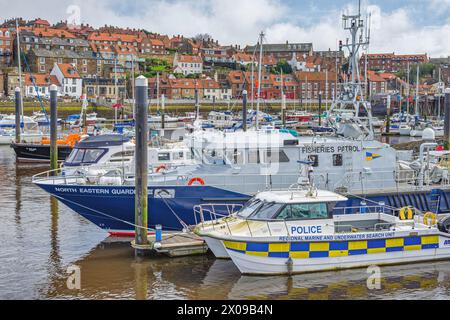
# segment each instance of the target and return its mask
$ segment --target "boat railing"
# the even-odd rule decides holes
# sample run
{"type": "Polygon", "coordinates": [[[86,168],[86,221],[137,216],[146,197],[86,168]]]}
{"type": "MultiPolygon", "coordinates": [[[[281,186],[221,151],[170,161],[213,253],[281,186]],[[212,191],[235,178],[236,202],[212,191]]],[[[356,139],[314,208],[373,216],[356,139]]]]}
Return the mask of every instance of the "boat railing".
{"type": "MultiPolygon", "coordinates": [[[[226,229],[229,235],[234,235],[232,222],[238,220],[229,219],[243,207],[243,205],[223,204],[208,204],[204,205],[199,205],[194,207],[195,220],[197,226],[201,226],[202,230],[208,230],[219,231],[226,229]],[[223,213],[225,207],[228,213],[223,213]],[[222,209],[220,214],[218,208],[222,209]]],[[[274,219],[256,220],[246,219],[240,221],[245,223],[238,228],[242,233],[242,227],[248,229],[248,235],[251,237],[266,235],[272,236],[274,235],[291,237],[290,224],[297,221],[293,220],[280,220],[274,219]],[[283,228],[286,233],[283,233],[283,228]]],[[[398,221],[393,219],[393,222],[380,222],[368,227],[363,228],[353,225],[348,221],[344,224],[335,223],[328,226],[334,227],[336,233],[374,232],[390,229],[392,227],[403,225],[414,226],[414,221],[398,221]]],[[[362,207],[349,207],[337,208],[347,214],[351,214],[360,213],[362,218],[366,214],[378,214],[377,221],[385,221],[386,217],[382,217],[382,214],[395,215],[398,210],[382,206],[364,206],[362,207]]]]}
{"type": "Polygon", "coordinates": [[[335,191],[344,188],[349,191],[367,191],[389,189],[394,189],[398,191],[407,190],[418,190],[428,186],[433,187],[439,186],[444,187],[450,186],[450,179],[442,179],[442,181],[434,184],[431,175],[431,171],[424,172],[422,176],[414,170],[403,170],[401,171],[374,171],[366,173],[362,172],[350,172],[343,175],[331,173],[324,175],[315,176],[315,184],[320,188],[325,188],[329,189],[330,185],[335,191]],[[420,185],[421,177],[423,181],[423,186],[420,185]],[[338,181],[335,183],[331,182],[338,181]]]}
{"type": "Polygon", "coordinates": [[[116,179],[115,184],[122,184],[127,177],[122,168],[117,166],[104,165],[102,166],[89,167],[89,166],[76,168],[73,173],[68,173],[67,168],[62,167],[54,170],[51,170],[32,176],[32,183],[43,183],[55,185],[73,185],[77,184],[84,185],[100,185],[102,178],[113,178],[120,179],[120,183],[116,179]]]}
{"type": "Polygon", "coordinates": [[[228,221],[224,219],[233,215],[241,210],[245,206],[241,204],[205,204],[194,206],[194,216],[196,225],[201,225],[203,230],[204,229],[209,226],[210,226],[215,230],[216,225],[219,220],[221,220],[225,222],[231,235],[231,230],[228,224],[228,221]]]}

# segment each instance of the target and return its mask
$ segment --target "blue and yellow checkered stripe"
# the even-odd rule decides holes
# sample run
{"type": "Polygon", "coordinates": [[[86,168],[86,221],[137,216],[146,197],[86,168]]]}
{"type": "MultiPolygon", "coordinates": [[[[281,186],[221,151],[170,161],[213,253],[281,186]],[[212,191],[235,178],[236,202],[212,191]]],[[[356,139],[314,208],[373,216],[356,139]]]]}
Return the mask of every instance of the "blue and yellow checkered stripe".
{"type": "Polygon", "coordinates": [[[253,243],[224,241],[224,245],[227,249],[244,254],[252,256],[275,258],[291,258],[296,259],[323,258],[342,257],[383,253],[435,249],[439,248],[439,236],[433,235],[431,236],[424,236],[400,238],[370,240],[360,241],[324,242],[305,242],[283,243],[253,243]]]}

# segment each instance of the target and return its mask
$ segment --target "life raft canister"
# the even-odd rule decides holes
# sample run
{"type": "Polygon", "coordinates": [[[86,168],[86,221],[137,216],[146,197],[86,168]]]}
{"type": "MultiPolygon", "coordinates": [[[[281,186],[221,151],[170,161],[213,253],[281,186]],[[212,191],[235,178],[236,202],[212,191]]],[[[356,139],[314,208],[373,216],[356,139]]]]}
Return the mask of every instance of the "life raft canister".
{"type": "Polygon", "coordinates": [[[405,207],[400,210],[399,215],[400,220],[413,220],[414,216],[414,212],[413,212],[412,208],[408,207],[405,207]]]}
{"type": "Polygon", "coordinates": [[[437,218],[438,218],[437,214],[431,212],[427,212],[424,216],[423,224],[424,223],[426,225],[431,227],[432,226],[437,224],[437,218]]]}
{"type": "Polygon", "coordinates": [[[205,182],[202,178],[196,177],[191,179],[190,179],[188,183],[188,186],[192,186],[193,184],[197,182],[198,183],[203,186],[205,186],[205,182]]]}
{"type": "Polygon", "coordinates": [[[164,170],[164,171],[167,170],[167,166],[165,165],[160,165],[160,166],[156,168],[156,173],[159,173],[164,170]]]}

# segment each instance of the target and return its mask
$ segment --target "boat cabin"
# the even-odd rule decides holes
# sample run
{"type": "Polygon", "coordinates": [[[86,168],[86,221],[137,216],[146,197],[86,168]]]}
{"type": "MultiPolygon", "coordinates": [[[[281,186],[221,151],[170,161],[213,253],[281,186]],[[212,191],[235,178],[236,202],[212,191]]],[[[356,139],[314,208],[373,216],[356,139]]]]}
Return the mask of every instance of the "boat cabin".
{"type": "Polygon", "coordinates": [[[68,158],[64,163],[65,168],[90,166],[95,165],[115,165],[119,166],[124,165],[129,165],[133,159],[134,155],[134,143],[130,142],[130,138],[120,135],[101,135],[99,136],[93,136],[85,139],[77,144],[68,158]]]}

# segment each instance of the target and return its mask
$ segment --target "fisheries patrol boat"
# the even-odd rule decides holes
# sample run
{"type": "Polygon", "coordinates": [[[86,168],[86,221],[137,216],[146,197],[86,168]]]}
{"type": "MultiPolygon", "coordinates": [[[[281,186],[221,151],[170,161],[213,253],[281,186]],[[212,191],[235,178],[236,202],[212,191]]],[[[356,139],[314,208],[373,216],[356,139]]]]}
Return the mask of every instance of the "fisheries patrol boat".
{"type": "Polygon", "coordinates": [[[439,221],[439,229],[436,215],[432,213],[415,213],[412,209],[404,210],[399,213],[388,212],[394,209],[383,206],[366,206],[358,208],[358,214],[346,214],[346,211],[354,212],[353,208],[336,208],[336,203],[346,201],[345,197],[328,191],[318,190],[311,188],[263,192],[257,195],[239,212],[223,219],[200,224],[195,232],[203,237],[217,257],[230,257],[243,274],[260,275],[292,274],[362,267],[373,265],[384,265],[450,259],[450,236],[448,229],[450,218],[446,217],[439,221]]]}

